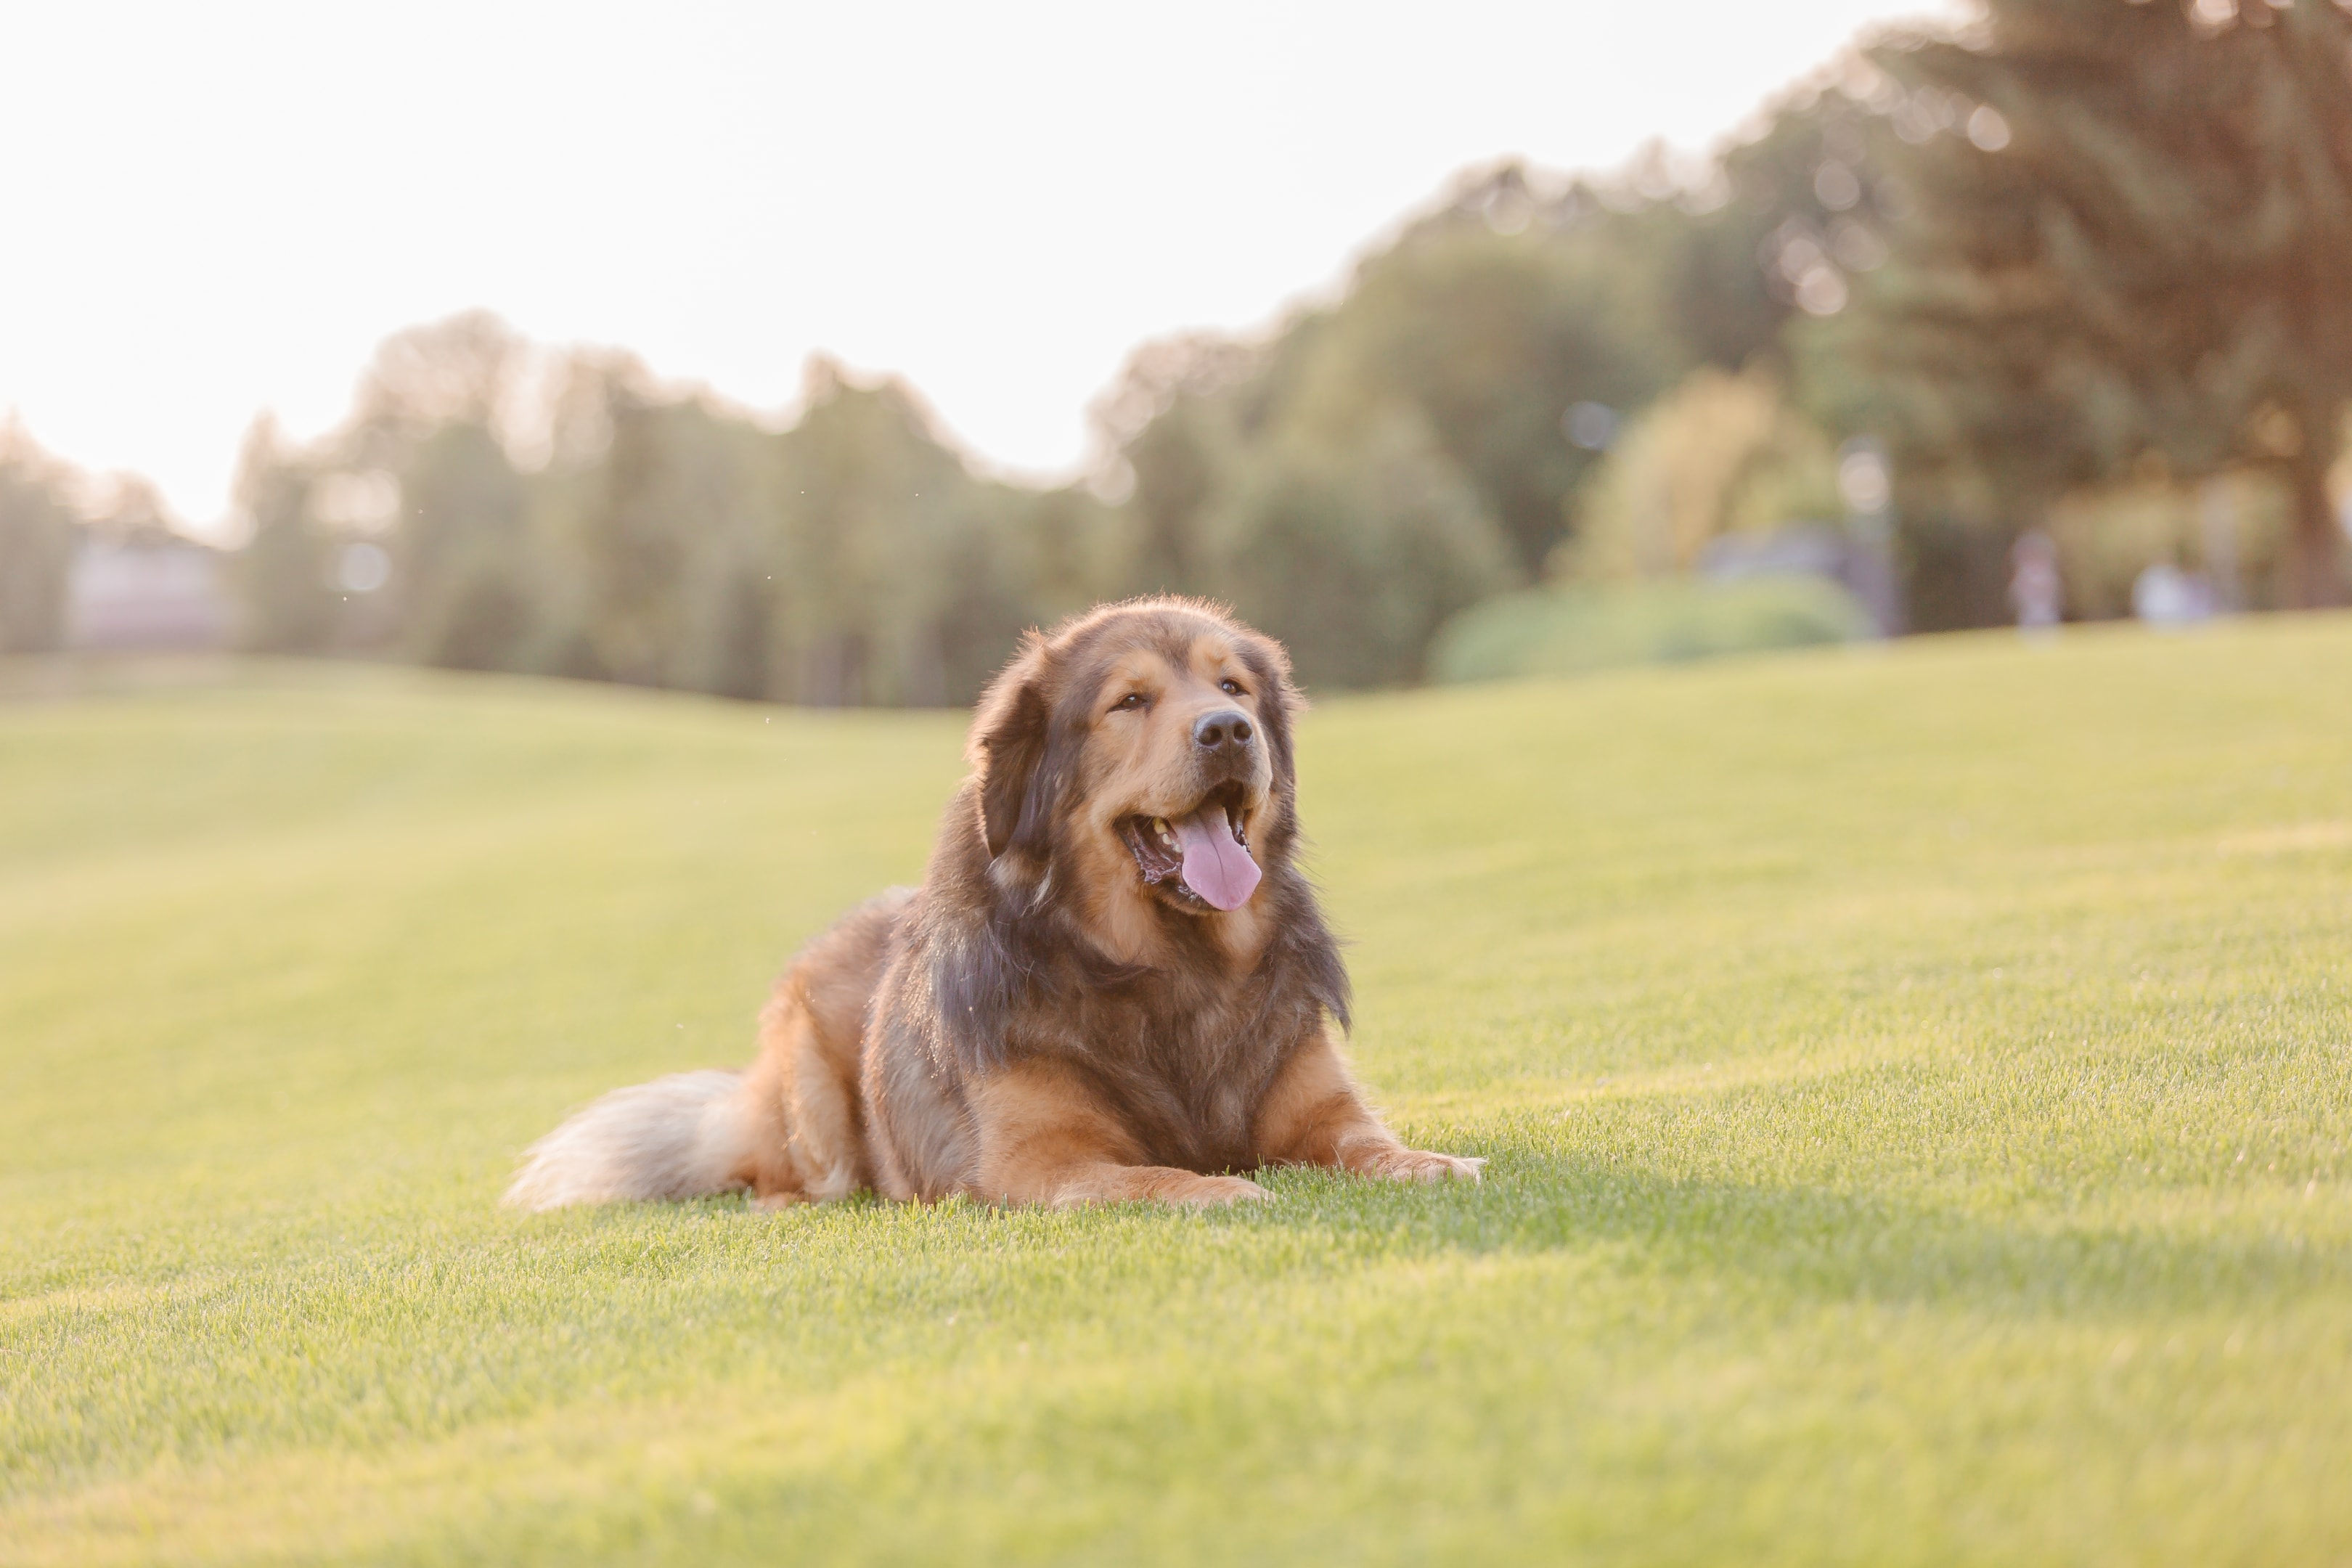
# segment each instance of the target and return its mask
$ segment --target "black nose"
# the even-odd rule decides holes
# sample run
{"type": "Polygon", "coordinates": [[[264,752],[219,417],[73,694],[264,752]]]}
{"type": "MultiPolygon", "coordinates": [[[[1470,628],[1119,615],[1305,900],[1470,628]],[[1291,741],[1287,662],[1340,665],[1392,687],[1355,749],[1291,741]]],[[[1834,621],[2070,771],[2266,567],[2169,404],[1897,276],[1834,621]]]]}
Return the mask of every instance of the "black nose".
{"type": "Polygon", "coordinates": [[[1193,739],[1198,746],[1213,752],[1244,750],[1250,745],[1254,736],[1254,730],[1246,716],[1238,710],[1229,709],[1210,713],[1198,720],[1193,727],[1193,739]]]}

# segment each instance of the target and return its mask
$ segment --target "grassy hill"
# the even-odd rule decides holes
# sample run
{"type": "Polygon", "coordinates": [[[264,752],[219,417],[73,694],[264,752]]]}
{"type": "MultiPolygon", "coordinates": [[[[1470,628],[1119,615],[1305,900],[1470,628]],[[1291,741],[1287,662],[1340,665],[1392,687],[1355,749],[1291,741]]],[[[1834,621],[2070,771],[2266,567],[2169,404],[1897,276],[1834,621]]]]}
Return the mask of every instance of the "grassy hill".
{"type": "Polygon", "coordinates": [[[173,683],[1,669],[0,1023],[0,1563],[377,1562],[2325,1563],[2352,1552],[2352,620],[2298,620],[2163,639],[2117,632],[2034,648],[2001,637],[1326,703],[1304,731],[1304,807],[1335,921],[1353,939],[1360,1068],[1411,1138],[1492,1159],[1483,1188],[1400,1191],[1306,1173],[1275,1175],[1278,1203],[1229,1215],[842,1206],[766,1216],[733,1200],[521,1218],[494,1202],[517,1150],[596,1091],[677,1068],[743,1060],[764,984],[793,946],[867,890],[917,876],[959,752],[954,717],[786,712],[601,690],[359,669],[247,668],[173,683]]]}

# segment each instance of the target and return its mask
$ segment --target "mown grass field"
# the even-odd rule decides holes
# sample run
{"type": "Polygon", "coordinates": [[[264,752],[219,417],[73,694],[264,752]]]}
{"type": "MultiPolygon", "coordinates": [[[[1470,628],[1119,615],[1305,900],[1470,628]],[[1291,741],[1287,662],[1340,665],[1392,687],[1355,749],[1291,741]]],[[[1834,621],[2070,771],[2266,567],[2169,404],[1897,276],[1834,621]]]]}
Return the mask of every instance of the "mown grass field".
{"type": "Polygon", "coordinates": [[[2001,637],[1326,703],[1306,727],[1304,805],[1334,920],[1354,941],[1360,1068],[1411,1138],[1492,1159],[1484,1187],[1409,1191],[1287,1173],[1271,1205],[1214,1215],[850,1205],[768,1216],[732,1200],[523,1218],[495,1203],[516,1151],[586,1097],[672,1068],[742,1060],[766,980],[797,942],[877,885],[915,878],[958,762],[953,716],[810,715],[609,691],[360,669],[247,668],[181,682],[1,668],[0,978],[0,1563],[2321,1563],[2352,1561],[2352,620],[2252,624],[2173,640],[2112,632],[2032,648],[2001,637]]]}

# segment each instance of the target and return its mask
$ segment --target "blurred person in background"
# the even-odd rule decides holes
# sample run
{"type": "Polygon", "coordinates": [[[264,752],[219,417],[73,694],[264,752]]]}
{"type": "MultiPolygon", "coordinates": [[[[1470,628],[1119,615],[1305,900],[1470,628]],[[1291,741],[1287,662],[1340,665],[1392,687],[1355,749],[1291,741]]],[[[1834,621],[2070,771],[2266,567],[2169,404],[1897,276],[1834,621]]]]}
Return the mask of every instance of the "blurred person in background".
{"type": "Polygon", "coordinates": [[[2009,592],[2020,631],[2030,638],[2054,636],[2063,617],[2063,587],[2056,545],[2048,533],[2037,529],[2020,535],[2011,552],[2011,571],[2009,592]]]}

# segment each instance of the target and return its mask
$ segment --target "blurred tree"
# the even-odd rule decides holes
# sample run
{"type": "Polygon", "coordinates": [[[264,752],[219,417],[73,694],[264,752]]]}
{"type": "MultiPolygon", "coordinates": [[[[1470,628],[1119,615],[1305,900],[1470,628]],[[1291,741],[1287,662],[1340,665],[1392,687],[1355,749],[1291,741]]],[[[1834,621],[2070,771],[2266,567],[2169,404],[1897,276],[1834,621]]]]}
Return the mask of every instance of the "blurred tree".
{"type": "Polygon", "coordinates": [[[460,425],[506,434],[530,346],[500,319],[488,311],[472,310],[398,332],[381,343],[362,381],[349,431],[352,439],[393,468],[401,447],[422,441],[445,426],[460,425]]]}
{"type": "Polygon", "coordinates": [[[581,554],[582,629],[597,668],[609,678],[645,685],[689,687],[742,697],[767,690],[771,602],[762,533],[773,513],[765,437],[744,423],[726,419],[695,398],[665,403],[625,383],[608,383],[610,439],[573,541],[581,554]]]}
{"type": "Polygon", "coordinates": [[[265,412],[249,427],[240,457],[235,488],[236,501],[252,527],[250,537],[235,558],[234,575],[242,612],[238,640],[250,650],[277,653],[311,653],[324,650],[334,638],[337,603],[331,583],[334,544],[313,513],[312,500],[317,476],[313,463],[289,447],[274,419],[265,412]]]}
{"type": "Polygon", "coordinates": [[[1416,409],[1394,405],[1369,422],[1353,446],[1333,446],[1297,437],[1260,450],[1203,525],[1204,585],[1287,646],[1302,682],[1311,687],[1354,687],[1408,682],[1422,677],[1426,650],[1438,626],[1454,611],[1523,580],[1509,542],[1416,409]]]}
{"type": "Polygon", "coordinates": [[[522,668],[542,629],[541,611],[558,583],[530,537],[530,488],[510,459],[505,437],[529,346],[495,316],[477,310],[403,331],[385,341],[362,376],[355,407],[337,443],[334,464],[342,473],[383,476],[396,489],[398,503],[391,537],[402,644],[418,660],[446,667],[487,669],[522,668]]]}
{"type": "MultiPolygon", "coordinates": [[[[1140,546],[1133,513],[1108,504],[1083,485],[1039,490],[992,483],[985,488],[991,521],[982,534],[995,563],[1000,595],[1026,607],[1016,618],[1022,624],[1047,625],[1101,601],[1140,591],[1140,546]]],[[[991,675],[1010,651],[1010,644],[992,643],[965,657],[981,658],[991,675]]]]}
{"type": "Polygon", "coordinates": [[[931,602],[944,701],[959,706],[970,704],[1011,655],[1021,632],[1134,590],[1132,535],[1126,517],[1079,488],[1038,490],[989,481],[968,481],[940,534],[935,567],[941,578],[931,602]]]}
{"type": "Polygon", "coordinates": [[[1129,490],[1128,512],[1135,521],[1134,570],[1139,589],[1180,591],[1202,582],[1206,565],[1198,544],[1199,524],[1238,462],[1246,443],[1240,391],[1260,373],[1264,356],[1249,346],[1207,334],[1192,334],[1146,344],[1132,353],[1120,375],[1092,410],[1098,436],[1117,468],[1113,486],[1129,490]]]}
{"type": "Polygon", "coordinates": [[[1912,39],[1873,57],[1906,90],[1891,125],[1929,123],[1898,154],[1920,209],[1897,243],[1898,261],[1821,360],[1843,360],[1881,394],[1911,451],[1947,453],[1992,478],[1990,489],[2049,503],[2071,486],[2114,475],[2143,450],[2191,477],[2249,462],[2274,469],[2294,499],[2294,524],[2284,558],[2289,602],[2312,605],[2345,598],[2340,531],[2326,486],[2352,376],[2352,19],[2336,5],[2202,0],[2189,6],[2117,0],[1990,0],[1980,24],[1956,39],[1912,39]]]}
{"type": "Polygon", "coordinates": [[[1737,371],[1759,359],[1786,371],[1790,329],[1839,315],[1860,280],[1886,264],[1890,235],[1914,210],[1907,187],[1887,163],[1885,110],[1894,92],[1893,81],[1864,62],[1849,60],[1838,84],[1805,90],[1778,108],[1749,140],[1728,150],[1720,164],[1717,205],[1690,220],[1676,250],[1684,258],[1673,300],[1700,360],[1737,371]]]}
{"type": "Polygon", "coordinates": [[[1994,626],[2013,622],[2015,612],[2011,596],[2012,532],[1986,525],[1981,513],[1966,513],[1931,503],[1906,505],[1899,514],[1901,582],[1909,630],[1928,633],[1994,626]]]}
{"type": "Polygon", "coordinates": [[[1586,495],[1582,526],[1560,574],[1598,580],[1685,574],[1696,567],[1709,542],[1727,533],[1766,534],[1794,521],[1836,520],[1843,511],[1836,483],[1837,456],[1828,438],[1788,404],[1772,374],[1759,366],[1738,376],[1710,366],[1700,369],[1635,419],[1612,449],[1586,495]]]}
{"type": "Polygon", "coordinates": [[[13,416],[0,425],[0,653],[50,652],[63,646],[71,565],[81,531],[70,498],[73,476],[36,445],[13,416]]]}
{"type": "Polygon", "coordinates": [[[1682,356],[1663,326],[1659,306],[1614,259],[1534,229],[1503,234],[1484,224],[1439,223],[1423,227],[1360,270],[1354,289],[1323,331],[1298,340],[1301,363],[1287,371],[1286,420],[1328,444],[1359,438],[1392,405],[1412,407],[1508,537],[1524,569],[1534,571],[1561,537],[1564,502],[1593,459],[1564,429],[1563,417],[1580,401],[1626,408],[1647,400],[1681,368],[1682,356]]]}
{"type": "Polygon", "coordinates": [[[479,424],[456,420],[406,443],[395,471],[402,499],[394,555],[406,641],[414,655],[427,663],[462,669],[520,668],[534,629],[537,597],[544,585],[530,547],[529,489],[492,432],[479,424]]]}
{"type": "MultiPolygon", "coordinates": [[[[991,626],[1002,629],[999,660],[1021,627],[1027,609],[998,537],[1003,518],[954,453],[938,440],[914,395],[895,381],[861,387],[831,362],[818,358],[809,367],[803,417],[782,439],[786,561],[784,605],[795,695],[815,704],[939,705],[951,700],[948,632],[952,624],[961,644],[991,626]]],[[[957,698],[978,688],[967,669],[951,678],[957,698]]]]}
{"type": "Polygon", "coordinates": [[[397,335],[378,356],[322,477],[343,508],[390,490],[396,500],[351,527],[391,529],[406,647],[415,658],[457,667],[528,669],[751,698],[790,697],[814,702],[922,704],[969,701],[1001,664],[1023,627],[1121,590],[1133,579],[1128,520],[1083,490],[1040,491],[978,480],[936,436],[913,394],[893,382],[864,386],[824,360],[813,363],[802,419],[780,436],[700,396],[668,394],[629,355],[592,350],[546,357],[485,316],[468,316],[397,335]]]}

